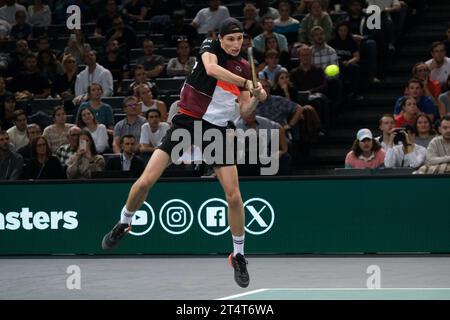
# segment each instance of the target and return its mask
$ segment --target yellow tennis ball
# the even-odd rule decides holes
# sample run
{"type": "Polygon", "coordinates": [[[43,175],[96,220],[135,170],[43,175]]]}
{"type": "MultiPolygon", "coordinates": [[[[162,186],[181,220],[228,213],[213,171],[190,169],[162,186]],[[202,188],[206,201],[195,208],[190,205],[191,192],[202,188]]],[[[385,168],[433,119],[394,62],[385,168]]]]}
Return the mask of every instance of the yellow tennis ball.
{"type": "Polygon", "coordinates": [[[330,77],[333,77],[339,74],[340,70],[339,71],[339,66],[335,65],[330,65],[325,68],[325,74],[330,77]]]}

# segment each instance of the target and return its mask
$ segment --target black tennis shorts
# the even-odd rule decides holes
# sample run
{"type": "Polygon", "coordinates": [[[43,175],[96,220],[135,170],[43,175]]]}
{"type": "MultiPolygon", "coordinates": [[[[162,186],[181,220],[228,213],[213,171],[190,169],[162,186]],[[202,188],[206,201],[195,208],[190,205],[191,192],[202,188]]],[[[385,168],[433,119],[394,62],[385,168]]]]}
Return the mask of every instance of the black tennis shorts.
{"type": "Polygon", "coordinates": [[[235,129],[234,123],[229,120],[227,127],[223,127],[212,124],[202,119],[196,119],[188,115],[181,113],[177,113],[172,119],[172,125],[157,148],[163,150],[171,157],[171,161],[175,164],[183,152],[178,152],[183,145],[195,145],[201,149],[203,157],[203,161],[208,165],[217,166],[227,166],[236,164],[236,143],[230,144],[230,139],[234,139],[235,129]],[[213,138],[210,141],[204,138],[205,132],[211,129],[215,129],[213,138]],[[190,141],[184,141],[187,132],[189,133],[190,141]],[[181,129],[186,129],[183,133],[183,138],[179,138],[181,129]],[[201,130],[196,132],[195,128],[199,126],[201,123],[201,130]],[[216,140],[221,138],[221,143],[216,140]],[[200,137],[195,137],[195,135],[200,135],[200,137]],[[177,150],[173,151],[176,146],[177,150]],[[199,141],[201,145],[197,145],[199,141]],[[209,146],[206,152],[204,151],[209,146]]]}

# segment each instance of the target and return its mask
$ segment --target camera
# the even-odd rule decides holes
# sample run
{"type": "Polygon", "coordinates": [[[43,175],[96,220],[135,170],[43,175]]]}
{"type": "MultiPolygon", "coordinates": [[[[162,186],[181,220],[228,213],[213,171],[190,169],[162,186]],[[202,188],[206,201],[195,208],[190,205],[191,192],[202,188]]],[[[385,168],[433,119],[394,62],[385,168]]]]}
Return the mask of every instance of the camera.
{"type": "Polygon", "coordinates": [[[406,144],[406,129],[404,128],[397,128],[392,131],[396,133],[396,135],[394,138],[394,145],[398,145],[400,141],[402,144],[406,144]]]}

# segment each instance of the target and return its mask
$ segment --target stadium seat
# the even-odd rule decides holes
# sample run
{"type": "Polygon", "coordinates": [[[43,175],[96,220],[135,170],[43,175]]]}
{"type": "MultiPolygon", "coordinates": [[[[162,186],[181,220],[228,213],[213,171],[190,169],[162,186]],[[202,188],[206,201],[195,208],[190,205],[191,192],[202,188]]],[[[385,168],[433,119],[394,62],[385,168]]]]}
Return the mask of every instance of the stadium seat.
{"type": "Polygon", "coordinates": [[[110,105],[114,110],[122,110],[122,104],[125,97],[123,96],[116,96],[114,97],[106,97],[101,99],[102,101],[103,102],[110,105]]]}
{"type": "Polygon", "coordinates": [[[155,81],[156,85],[159,90],[161,94],[179,94],[180,91],[182,86],[185,81],[185,77],[174,77],[172,78],[156,78],[155,81]]]}

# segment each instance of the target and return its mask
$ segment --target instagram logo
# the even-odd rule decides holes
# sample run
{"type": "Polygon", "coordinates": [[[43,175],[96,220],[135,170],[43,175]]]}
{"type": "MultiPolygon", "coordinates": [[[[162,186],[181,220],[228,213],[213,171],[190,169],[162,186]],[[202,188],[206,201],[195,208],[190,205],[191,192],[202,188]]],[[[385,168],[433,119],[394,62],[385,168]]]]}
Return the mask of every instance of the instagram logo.
{"type": "Polygon", "coordinates": [[[176,206],[178,207],[171,207],[167,209],[167,225],[170,227],[179,228],[183,227],[186,223],[186,212],[185,208],[176,206]]]}
{"type": "Polygon", "coordinates": [[[192,225],[194,219],[192,210],[188,203],[180,199],[173,199],[166,202],[161,208],[159,214],[159,218],[161,226],[169,233],[174,234],[182,234],[188,230],[192,225]]]}

